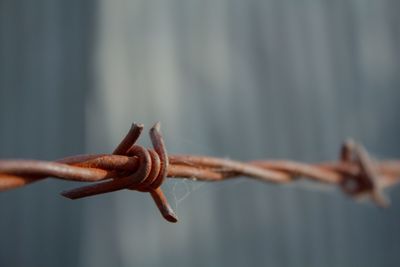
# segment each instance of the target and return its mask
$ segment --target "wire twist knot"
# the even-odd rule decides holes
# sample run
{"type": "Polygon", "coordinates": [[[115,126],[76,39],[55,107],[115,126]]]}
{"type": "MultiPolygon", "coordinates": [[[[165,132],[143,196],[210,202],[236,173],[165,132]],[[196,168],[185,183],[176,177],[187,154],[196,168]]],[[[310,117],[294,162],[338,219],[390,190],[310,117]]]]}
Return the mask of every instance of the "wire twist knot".
{"type": "MultiPolygon", "coordinates": [[[[118,147],[114,150],[113,154],[118,155],[131,157],[139,161],[138,164],[132,164],[132,170],[128,171],[123,171],[112,180],[67,191],[62,193],[65,196],[72,199],[77,199],[124,189],[136,190],[143,192],[149,192],[164,218],[171,222],[177,222],[176,216],[166,199],[163,192],[160,187],[166,178],[169,163],[166,148],[160,130],[160,124],[156,123],[150,130],[150,136],[154,150],[145,148],[135,144],[143,129],[143,125],[139,124],[133,124],[130,130],[118,147]]],[[[97,162],[97,165],[101,165],[101,162],[97,162]]]]}
{"type": "Polygon", "coordinates": [[[356,143],[352,139],[345,141],[341,149],[340,160],[344,163],[348,163],[353,164],[358,167],[359,171],[354,173],[346,173],[340,184],[344,192],[354,197],[362,196],[366,194],[370,195],[371,199],[379,206],[384,207],[388,206],[389,202],[383,193],[378,181],[378,177],[376,165],[364,147],[356,143]]]}

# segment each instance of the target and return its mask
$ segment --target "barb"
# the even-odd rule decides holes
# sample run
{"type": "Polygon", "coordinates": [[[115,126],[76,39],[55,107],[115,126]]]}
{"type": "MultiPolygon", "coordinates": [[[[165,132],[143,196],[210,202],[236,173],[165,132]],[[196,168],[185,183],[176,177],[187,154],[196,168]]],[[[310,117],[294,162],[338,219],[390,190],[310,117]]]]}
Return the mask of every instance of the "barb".
{"type": "Polygon", "coordinates": [[[382,190],[399,182],[400,178],[400,160],[387,160],[378,162],[371,159],[364,147],[350,140],[346,141],[341,148],[339,161],[309,164],[285,160],[263,160],[244,162],[205,156],[183,155],[168,155],[165,146],[160,130],[160,124],[158,123],[150,129],[150,138],[154,149],[148,149],[135,144],[143,129],[143,124],[133,124],[129,132],[112,154],[77,155],[52,162],[29,160],[0,160],[0,191],[8,190],[23,186],[50,177],[72,181],[87,182],[92,182],[93,184],[62,192],[63,196],[72,199],[78,199],[125,189],[134,190],[150,193],[156,205],[165,219],[170,222],[177,222],[177,218],[160,187],[166,178],[193,178],[204,181],[218,181],[245,176],[262,181],[282,184],[292,182],[301,177],[308,178],[318,182],[339,185],[344,192],[353,197],[369,196],[379,206],[386,207],[389,203],[382,190]]]}

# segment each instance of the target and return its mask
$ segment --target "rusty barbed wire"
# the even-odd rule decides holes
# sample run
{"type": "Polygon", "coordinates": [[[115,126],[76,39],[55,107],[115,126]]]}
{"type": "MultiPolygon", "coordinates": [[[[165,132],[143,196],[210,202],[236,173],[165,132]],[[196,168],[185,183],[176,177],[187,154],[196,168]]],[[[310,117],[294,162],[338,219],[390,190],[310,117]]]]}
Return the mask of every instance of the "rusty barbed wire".
{"type": "Polygon", "coordinates": [[[134,123],[128,133],[112,154],[94,154],[73,156],[52,162],[32,160],[0,160],[0,191],[13,189],[50,177],[72,181],[89,182],[93,184],[62,192],[63,196],[72,199],[77,199],[120,190],[127,189],[150,193],[162,215],[168,222],[177,222],[177,218],[163,193],[161,186],[166,178],[193,178],[203,181],[219,181],[244,176],[262,181],[282,184],[292,182],[301,177],[308,178],[318,182],[338,185],[344,192],[353,197],[369,196],[379,206],[386,207],[389,203],[382,190],[399,182],[400,178],[400,160],[392,160],[376,161],[371,158],[363,146],[350,140],[346,141],[342,146],[339,161],[310,164],[286,160],[262,160],[243,162],[213,157],[189,155],[168,155],[165,146],[160,130],[160,123],[155,124],[149,131],[153,149],[148,149],[135,144],[143,129],[143,125],[134,123]]]}

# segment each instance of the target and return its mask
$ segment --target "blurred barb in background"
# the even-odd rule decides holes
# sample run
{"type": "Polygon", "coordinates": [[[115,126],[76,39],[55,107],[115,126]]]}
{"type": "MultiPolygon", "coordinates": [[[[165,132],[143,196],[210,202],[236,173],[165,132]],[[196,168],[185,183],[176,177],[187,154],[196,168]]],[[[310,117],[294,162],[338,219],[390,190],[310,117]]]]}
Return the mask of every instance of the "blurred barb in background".
{"type": "MultiPolygon", "coordinates": [[[[341,143],[348,135],[363,143],[379,157],[400,158],[399,134],[400,64],[400,3],[396,1],[290,1],[282,0],[260,1],[197,0],[185,1],[127,0],[103,1],[22,1],[0,0],[0,157],[52,159],[72,154],[88,152],[110,152],[126,132],[133,120],[149,126],[160,120],[169,153],[188,153],[217,155],[242,160],[265,158],[289,158],[305,161],[335,160],[341,143]]],[[[57,192],[74,186],[69,183],[48,181],[0,194],[0,266],[333,266],[399,266],[400,233],[397,228],[400,217],[400,187],[389,192],[393,204],[388,210],[380,210],[369,204],[361,205],[348,199],[337,189],[316,190],[308,183],[280,186],[238,180],[211,184],[170,180],[164,187],[181,220],[176,226],[162,220],[146,194],[124,191],[79,201],[69,201],[58,196],[57,192]]]]}

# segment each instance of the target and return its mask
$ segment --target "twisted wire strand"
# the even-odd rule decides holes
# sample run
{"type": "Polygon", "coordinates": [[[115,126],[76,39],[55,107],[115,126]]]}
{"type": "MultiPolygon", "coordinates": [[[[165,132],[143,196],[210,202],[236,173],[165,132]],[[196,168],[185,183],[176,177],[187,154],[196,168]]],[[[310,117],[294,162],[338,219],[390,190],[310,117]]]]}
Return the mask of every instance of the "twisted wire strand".
{"type": "Polygon", "coordinates": [[[168,155],[165,146],[160,130],[160,124],[158,123],[150,129],[150,137],[154,149],[148,149],[135,144],[143,129],[143,124],[133,124],[129,132],[117,147],[112,154],[98,154],[80,155],[69,157],[52,162],[31,160],[0,160],[0,191],[13,189],[50,177],[66,180],[93,183],[82,187],[62,192],[63,196],[72,199],[77,199],[125,189],[133,190],[150,193],[156,205],[165,219],[171,222],[177,222],[177,218],[161,189],[162,184],[166,178],[193,178],[203,181],[220,181],[244,176],[266,182],[282,184],[292,182],[301,177],[309,178],[315,181],[330,184],[337,184],[347,194],[354,197],[369,196],[379,206],[386,207],[389,203],[382,190],[395,184],[400,181],[400,160],[373,161],[363,146],[350,140],[343,144],[338,161],[310,164],[286,160],[262,160],[243,162],[213,157],[189,155],[168,155]]]}

